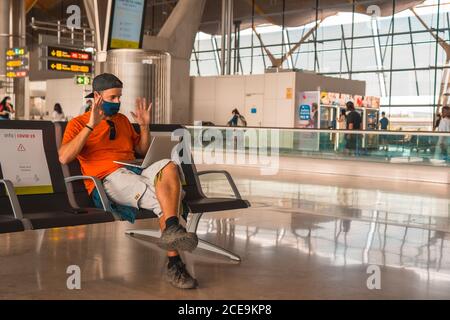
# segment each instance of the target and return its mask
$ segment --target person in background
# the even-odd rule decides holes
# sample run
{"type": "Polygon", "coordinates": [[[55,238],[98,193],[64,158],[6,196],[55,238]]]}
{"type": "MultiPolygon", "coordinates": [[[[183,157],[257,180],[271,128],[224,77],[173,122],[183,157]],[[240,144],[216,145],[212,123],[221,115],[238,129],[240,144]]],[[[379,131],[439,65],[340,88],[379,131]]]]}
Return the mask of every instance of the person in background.
{"type": "Polygon", "coordinates": [[[65,120],[65,116],[61,106],[60,103],[56,103],[54,106],[54,110],[52,114],[52,121],[56,122],[59,121],[63,121],[65,120]]]}
{"type": "MultiPolygon", "coordinates": [[[[355,109],[354,103],[350,101],[346,102],[347,112],[348,110],[346,129],[349,130],[361,130],[361,116],[355,109]]],[[[346,149],[353,153],[358,154],[359,152],[359,134],[347,134],[346,141],[346,149]]]]}
{"type": "Polygon", "coordinates": [[[11,103],[11,98],[8,96],[7,96],[3,98],[3,99],[0,103],[0,120],[10,120],[10,114],[13,114],[14,112],[13,106],[11,103]]]}
{"type": "Polygon", "coordinates": [[[381,115],[382,115],[382,117],[379,122],[379,126],[381,130],[388,130],[389,122],[388,118],[386,116],[385,112],[383,111],[381,115]]]}
{"type": "Polygon", "coordinates": [[[90,99],[88,100],[87,100],[85,104],[81,107],[80,112],[79,114],[81,115],[91,110],[92,104],[92,100],[90,99]]]}
{"type": "MultiPolygon", "coordinates": [[[[338,120],[338,124],[337,129],[341,130],[345,130],[346,128],[346,118],[347,120],[346,110],[341,108],[338,120]]],[[[345,145],[345,135],[342,133],[338,133],[339,139],[339,150],[341,151],[344,149],[345,145]]]]}
{"type": "MultiPolygon", "coordinates": [[[[382,117],[379,121],[379,128],[384,131],[388,130],[389,125],[389,121],[384,111],[381,113],[382,117]]],[[[380,136],[381,150],[385,150],[388,151],[388,135],[383,135],[385,134],[381,135],[380,136]]]]}
{"type": "Polygon", "coordinates": [[[347,117],[345,109],[341,109],[340,112],[340,114],[338,120],[338,129],[341,130],[345,130],[347,125],[346,122],[347,117]]]}
{"type": "MultiPolygon", "coordinates": [[[[441,115],[441,119],[438,126],[437,131],[442,132],[450,132],[450,108],[449,106],[446,106],[442,107],[441,115]]],[[[449,141],[448,137],[443,136],[439,136],[438,145],[440,148],[441,155],[444,160],[448,160],[448,147],[449,141]]]]}
{"type": "Polygon", "coordinates": [[[239,115],[239,111],[237,109],[233,109],[235,110],[232,110],[232,118],[228,121],[227,125],[230,126],[237,126],[238,122],[239,115]]]}
{"type": "Polygon", "coordinates": [[[435,124],[433,128],[433,131],[438,131],[438,129],[440,122],[442,118],[442,114],[440,113],[439,112],[436,116],[436,119],[435,124]]]}
{"type": "Polygon", "coordinates": [[[346,103],[348,113],[347,118],[346,129],[349,130],[360,130],[361,128],[361,116],[355,109],[353,102],[350,101],[346,103]]]}
{"type": "Polygon", "coordinates": [[[313,128],[319,128],[318,121],[319,121],[318,116],[318,107],[317,103],[312,103],[312,111],[311,124],[313,128]]]}
{"type": "Polygon", "coordinates": [[[247,126],[247,122],[244,116],[242,116],[236,108],[232,111],[233,116],[232,117],[228,122],[228,126],[238,126],[238,123],[240,120],[243,126],[247,126]]]}
{"type": "Polygon", "coordinates": [[[445,106],[442,108],[441,119],[438,126],[438,131],[441,132],[450,132],[450,108],[449,106],[445,106]]]}

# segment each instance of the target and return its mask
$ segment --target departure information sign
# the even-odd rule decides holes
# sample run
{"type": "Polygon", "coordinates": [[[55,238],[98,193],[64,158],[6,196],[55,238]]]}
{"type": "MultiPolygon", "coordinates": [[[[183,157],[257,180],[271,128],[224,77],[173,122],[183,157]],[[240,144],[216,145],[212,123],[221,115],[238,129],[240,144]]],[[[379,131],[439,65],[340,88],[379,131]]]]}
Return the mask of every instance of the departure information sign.
{"type": "Polygon", "coordinates": [[[88,64],[84,64],[73,62],[63,62],[56,60],[52,59],[48,59],[47,62],[47,66],[48,70],[55,71],[65,72],[84,73],[91,73],[92,71],[92,66],[88,64]]]}
{"type": "Polygon", "coordinates": [[[6,52],[7,59],[9,58],[13,58],[17,57],[24,56],[28,53],[26,48],[8,48],[6,52]]]}
{"type": "Polygon", "coordinates": [[[6,76],[9,78],[20,78],[27,77],[28,75],[28,70],[18,70],[14,71],[7,71],[6,76]]]}
{"type": "Polygon", "coordinates": [[[51,58],[68,59],[76,61],[92,61],[92,53],[90,52],[80,50],[76,50],[67,48],[48,46],[47,51],[47,56],[51,58]]]}
{"type": "Polygon", "coordinates": [[[8,60],[7,59],[6,64],[7,68],[23,68],[28,66],[28,59],[26,58],[18,58],[20,59],[8,60]]]}
{"type": "Polygon", "coordinates": [[[26,48],[8,48],[6,51],[6,63],[5,61],[6,69],[6,74],[7,78],[20,78],[28,76],[28,71],[29,65],[28,52],[26,48]]]}
{"type": "Polygon", "coordinates": [[[141,48],[142,43],[143,31],[144,14],[146,6],[146,0],[115,0],[113,4],[112,15],[109,38],[109,48],[130,48],[134,49],[141,48]]]}

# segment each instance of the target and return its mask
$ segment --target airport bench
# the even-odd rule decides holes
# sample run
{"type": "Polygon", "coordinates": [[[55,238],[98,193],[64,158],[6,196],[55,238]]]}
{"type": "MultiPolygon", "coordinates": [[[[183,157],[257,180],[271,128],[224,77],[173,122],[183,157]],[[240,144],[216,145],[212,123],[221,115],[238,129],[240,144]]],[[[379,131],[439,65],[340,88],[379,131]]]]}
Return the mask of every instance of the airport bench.
{"type": "Polygon", "coordinates": [[[22,222],[23,216],[14,188],[13,184],[9,181],[2,179],[2,171],[0,165],[0,208],[5,208],[9,206],[12,210],[0,209],[0,233],[6,233],[23,231],[25,230],[24,226],[22,222]],[[13,208],[19,208],[19,211],[14,211],[13,208]],[[7,198],[6,195],[11,195],[7,198]]]}
{"type": "MultiPolygon", "coordinates": [[[[203,213],[228,210],[248,208],[250,205],[247,200],[242,199],[236,186],[230,174],[225,171],[215,171],[197,172],[196,168],[192,160],[190,164],[181,164],[182,169],[187,183],[182,187],[186,194],[183,201],[189,211],[188,215],[190,219],[186,216],[183,217],[187,223],[186,227],[189,232],[197,232],[198,225],[203,213]],[[199,177],[201,175],[210,173],[220,173],[225,175],[235,195],[235,198],[210,198],[206,197],[201,188],[199,177]]],[[[87,193],[80,181],[74,183],[68,189],[72,200],[76,205],[93,206],[92,200],[87,193]]],[[[234,260],[241,261],[239,256],[225,249],[201,239],[199,239],[198,247],[210,251],[226,256],[234,260]]],[[[171,135],[173,131],[184,128],[179,125],[167,125],[155,124],[150,126],[150,131],[152,136],[171,135]]],[[[81,169],[78,161],[74,161],[64,168],[64,173],[67,180],[72,176],[81,176],[81,169]]],[[[125,233],[131,236],[139,235],[154,238],[160,238],[160,231],[147,229],[140,230],[129,230],[125,233]]],[[[57,144],[61,143],[66,124],[58,121],[55,125],[57,144]]],[[[148,210],[140,210],[136,219],[158,218],[153,212],[148,210]]],[[[135,130],[139,133],[139,126],[134,125],[135,130]]],[[[103,206],[105,211],[109,210],[107,206],[103,206]]],[[[101,194],[105,194],[103,189],[101,194]]]]}
{"type": "Polygon", "coordinates": [[[81,225],[115,221],[111,213],[89,206],[74,207],[70,204],[61,165],[59,161],[56,143],[54,126],[52,122],[46,121],[0,121],[0,137],[2,144],[2,153],[0,157],[1,167],[0,177],[1,181],[0,194],[0,232],[7,232],[11,229],[18,231],[32,229],[40,229],[81,225]],[[22,227],[18,227],[18,221],[22,223],[22,227]]]}

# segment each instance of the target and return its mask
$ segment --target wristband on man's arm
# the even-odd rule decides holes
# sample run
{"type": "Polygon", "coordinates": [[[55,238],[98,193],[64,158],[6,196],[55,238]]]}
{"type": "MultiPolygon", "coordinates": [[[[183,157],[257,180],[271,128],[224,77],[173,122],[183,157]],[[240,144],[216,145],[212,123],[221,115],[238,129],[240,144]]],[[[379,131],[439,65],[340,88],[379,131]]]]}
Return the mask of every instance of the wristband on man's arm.
{"type": "Polygon", "coordinates": [[[90,130],[90,131],[94,131],[94,129],[88,125],[86,125],[84,126],[90,130]]]}

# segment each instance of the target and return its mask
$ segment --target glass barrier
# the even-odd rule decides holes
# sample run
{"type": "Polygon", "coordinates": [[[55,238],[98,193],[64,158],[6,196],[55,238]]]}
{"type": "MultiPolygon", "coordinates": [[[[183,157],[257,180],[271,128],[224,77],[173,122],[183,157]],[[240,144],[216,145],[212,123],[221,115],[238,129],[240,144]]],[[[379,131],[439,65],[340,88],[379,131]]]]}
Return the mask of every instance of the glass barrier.
{"type": "Polygon", "coordinates": [[[436,132],[421,132],[371,131],[331,130],[275,128],[228,127],[187,126],[190,136],[193,150],[202,150],[240,153],[273,155],[277,152],[280,156],[299,157],[306,157],[328,159],[357,160],[420,165],[449,166],[450,133],[436,132]]]}

